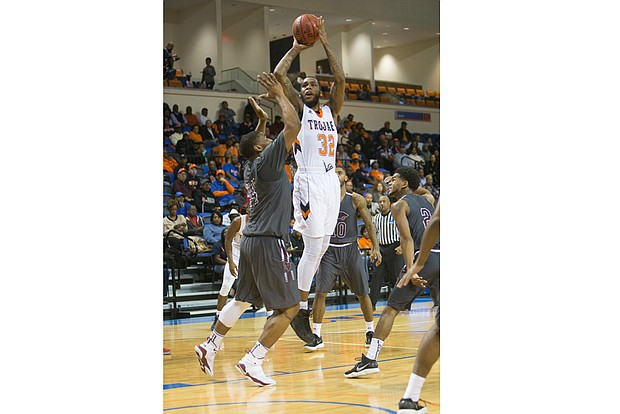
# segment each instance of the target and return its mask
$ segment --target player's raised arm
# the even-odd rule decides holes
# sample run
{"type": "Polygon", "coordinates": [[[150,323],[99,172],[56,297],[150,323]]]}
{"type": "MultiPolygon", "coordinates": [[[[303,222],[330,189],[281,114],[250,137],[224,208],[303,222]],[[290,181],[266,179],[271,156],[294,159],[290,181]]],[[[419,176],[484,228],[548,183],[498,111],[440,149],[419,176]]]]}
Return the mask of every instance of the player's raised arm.
{"type": "Polygon", "coordinates": [[[284,93],[295,109],[297,113],[301,112],[303,108],[303,103],[299,95],[299,93],[293,86],[287,75],[287,73],[293,61],[301,51],[312,46],[303,45],[297,42],[294,36],[293,38],[293,45],[276,66],[274,70],[274,73],[278,81],[283,87],[284,93]]]}
{"type": "Polygon", "coordinates": [[[286,96],[282,85],[278,81],[273,73],[268,74],[263,71],[263,74],[258,76],[258,83],[267,90],[267,94],[263,94],[259,98],[273,99],[278,103],[282,110],[282,119],[284,123],[283,133],[285,141],[286,148],[290,148],[297,136],[301,127],[300,121],[296,110],[286,96]]]}
{"type": "Polygon", "coordinates": [[[330,93],[330,97],[327,104],[330,108],[335,119],[340,111],[344,102],[345,84],[345,75],[341,64],[339,60],[329,44],[326,31],[325,32],[324,20],[321,15],[318,19],[319,22],[317,28],[319,35],[319,39],[323,46],[327,56],[334,79],[330,93]]]}

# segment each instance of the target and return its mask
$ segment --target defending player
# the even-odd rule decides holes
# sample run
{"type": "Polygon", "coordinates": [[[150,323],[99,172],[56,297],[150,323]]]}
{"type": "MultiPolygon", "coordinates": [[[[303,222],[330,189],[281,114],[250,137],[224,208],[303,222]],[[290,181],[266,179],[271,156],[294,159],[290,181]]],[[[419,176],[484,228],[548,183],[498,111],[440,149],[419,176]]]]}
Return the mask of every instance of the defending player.
{"type": "Polygon", "coordinates": [[[337,276],[341,275],[342,279],[358,298],[363,313],[366,326],[366,346],[370,346],[374,330],[372,305],[369,295],[369,287],[367,275],[357,242],[357,218],[358,212],[366,226],[372,244],[370,259],[379,265],[382,259],[376,233],[365,199],[357,193],[346,193],[346,186],[347,176],[344,169],[340,166],[335,169],[341,185],[339,217],[328,248],[321,261],[316,278],[316,291],[313,306],[313,316],[314,340],[310,343],[305,344],[304,350],[311,352],[324,347],[321,332],[322,321],[325,311],[326,294],[331,291],[337,276]]]}
{"type": "MultiPolygon", "coordinates": [[[[405,266],[401,273],[401,277],[405,274],[407,269],[411,269],[415,258],[416,248],[420,246],[423,233],[435,209],[432,203],[434,199],[428,190],[419,188],[419,177],[417,171],[411,167],[399,167],[388,183],[388,194],[398,199],[391,208],[400,235],[402,252],[405,260],[405,266]]],[[[421,278],[411,278],[412,283],[405,286],[396,286],[392,291],[388,299],[388,303],[383,311],[372,339],[367,355],[362,355],[361,361],[345,373],[345,377],[352,378],[373,374],[380,372],[377,361],[382,345],[390,333],[395,319],[399,312],[408,309],[412,300],[421,293],[426,284],[435,286],[431,293],[438,294],[439,270],[439,252],[437,246],[436,253],[430,256],[426,265],[420,274],[421,278]]],[[[434,299],[439,303],[439,299],[437,295],[434,299]]]]}
{"type": "Polygon", "coordinates": [[[286,96],[299,114],[301,121],[301,128],[293,146],[293,152],[298,168],[294,178],[293,202],[295,222],[294,229],[303,235],[304,249],[298,267],[298,282],[300,293],[300,311],[291,325],[299,337],[306,342],[311,342],[313,338],[309,322],[308,297],[313,277],[327,248],[338,218],[340,186],[335,171],[336,163],[335,156],[338,135],[335,120],[344,102],[345,76],[341,65],[328,42],[323,19],[321,15],[317,27],[319,39],[327,55],[334,77],[330,97],[326,105],[319,105],[320,92],[318,79],[311,77],[305,78],[301,85],[301,97],[287,76],[291,63],[300,52],[310,47],[299,43],[294,39],[292,48],[288,51],[275,68],[274,73],[284,89],[286,96]]]}
{"type": "Polygon", "coordinates": [[[224,307],[211,335],[206,341],[196,346],[195,351],[202,371],[212,376],[215,357],[220,348],[224,337],[245,311],[253,304],[257,307],[265,306],[275,311],[274,315],[268,319],[256,344],[236,365],[237,369],[255,383],[261,386],[275,385],[276,381],[266,376],[262,368],[267,353],[284,332],[299,310],[299,291],[286,245],[288,238],[291,199],[290,186],[284,167],[290,146],[299,132],[300,124],[293,107],[284,95],[282,88],[273,74],[264,74],[258,77],[259,82],[269,93],[260,96],[276,100],[281,105],[285,127],[274,141],[265,136],[266,113],[249,97],[251,103],[260,120],[256,130],[243,136],[240,147],[241,155],[249,160],[246,176],[246,184],[250,205],[249,220],[244,230],[240,245],[239,280],[236,297],[224,307]]]}

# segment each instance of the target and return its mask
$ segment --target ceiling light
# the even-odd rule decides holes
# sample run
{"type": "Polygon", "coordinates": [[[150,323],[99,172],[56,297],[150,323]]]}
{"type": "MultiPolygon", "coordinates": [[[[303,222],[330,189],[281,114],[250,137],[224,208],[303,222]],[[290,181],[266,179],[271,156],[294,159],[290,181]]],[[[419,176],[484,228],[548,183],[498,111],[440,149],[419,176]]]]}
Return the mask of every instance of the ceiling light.
{"type": "Polygon", "coordinates": [[[353,20],[349,18],[348,19],[347,17],[346,22],[350,22],[353,20]]]}
{"type": "Polygon", "coordinates": [[[383,32],[382,35],[388,35],[388,33],[387,32],[383,32]]]}
{"type": "Polygon", "coordinates": [[[271,12],[274,12],[276,10],[273,8],[269,8],[270,13],[271,12]]]}
{"type": "Polygon", "coordinates": [[[411,29],[409,27],[405,27],[404,26],[403,30],[407,31],[411,29]]]}

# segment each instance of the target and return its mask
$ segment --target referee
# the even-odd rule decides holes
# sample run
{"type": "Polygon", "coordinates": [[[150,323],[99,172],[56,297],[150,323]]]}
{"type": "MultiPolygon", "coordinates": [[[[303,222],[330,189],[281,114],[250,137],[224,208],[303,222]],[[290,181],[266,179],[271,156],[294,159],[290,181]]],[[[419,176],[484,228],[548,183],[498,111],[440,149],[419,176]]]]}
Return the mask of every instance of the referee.
{"type": "Polygon", "coordinates": [[[394,286],[401,271],[404,265],[404,260],[401,253],[397,254],[396,249],[400,247],[400,239],[397,227],[392,214],[390,201],[387,196],[381,196],[379,200],[380,212],[372,217],[372,221],[376,229],[381,253],[383,259],[381,263],[375,270],[371,279],[370,286],[370,298],[374,309],[376,309],[376,304],[381,294],[381,288],[387,281],[391,289],[394,286]]]}

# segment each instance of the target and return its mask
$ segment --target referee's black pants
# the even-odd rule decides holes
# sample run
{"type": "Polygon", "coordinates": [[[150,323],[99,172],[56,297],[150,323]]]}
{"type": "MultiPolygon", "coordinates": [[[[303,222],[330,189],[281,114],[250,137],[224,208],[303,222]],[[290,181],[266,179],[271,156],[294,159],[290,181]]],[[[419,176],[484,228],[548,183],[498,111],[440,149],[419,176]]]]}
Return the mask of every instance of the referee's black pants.
{"type": "Polygon", "coordinates": [[[370,281],[370,297],[373,307],[373,309],[381,296],[381,288],[387,283],[391,289],[395,286],[398,277],[404,265],[404,260],[402,255],[397,255],[395,249],[400,246],[400,242],[396,242],[388,245],[380,245],[380,250],[382,257],[382,261],[380,265],[376,267],[370,281]]]}

